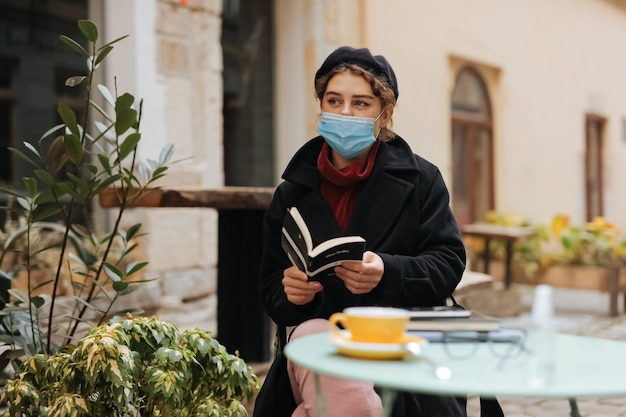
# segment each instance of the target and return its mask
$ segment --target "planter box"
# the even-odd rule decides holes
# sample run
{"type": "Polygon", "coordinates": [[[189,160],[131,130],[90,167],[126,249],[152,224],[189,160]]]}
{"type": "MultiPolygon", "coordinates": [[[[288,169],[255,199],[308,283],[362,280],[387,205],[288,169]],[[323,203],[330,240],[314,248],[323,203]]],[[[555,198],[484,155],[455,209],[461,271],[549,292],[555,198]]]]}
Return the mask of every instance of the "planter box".
{"type": "MultiPolygon", "coordinates": [[[[511,281],[515,283],[531,285],[545,284],[560,288],[587,290],[604,292],[609,295],[609,305],[608,312],[611,317],[619,315],[618,302],[618,296],[624,297],[624,306],[626,306],[626,267],[616,268],[611,268],[577,265],[552,265],[535,277],[527,278],[518,266],[512,265],[511,281]]],[[[499,261],[491,260],[489,274],[493,276],[494,281],[503,281],[504,273],[504,264],[499,261]]],[[[475,260],[475,270],[482,271],[483,265],[480,260],[475,260]]]]}

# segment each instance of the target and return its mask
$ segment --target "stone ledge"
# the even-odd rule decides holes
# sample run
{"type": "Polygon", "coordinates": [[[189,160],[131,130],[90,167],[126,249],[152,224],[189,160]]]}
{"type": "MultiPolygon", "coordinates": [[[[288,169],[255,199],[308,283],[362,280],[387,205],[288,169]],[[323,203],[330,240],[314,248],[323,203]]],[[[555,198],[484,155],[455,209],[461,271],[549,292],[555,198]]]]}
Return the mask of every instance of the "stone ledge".
{"type": "MultiPolygon", "coordinates": [[[[151,190],[135,202],[131,207],[200,207],[220,209],[265,209],[269,206],[274,192],[274,188],[268,187],[225,187],[217,189],[196,189],[179,187],[175,188],[159,188],[151,190]]],[[[117,188],[107,188],[99,193],[99,204],[105,208],[119,207],[120,203],[117,188]]]]}

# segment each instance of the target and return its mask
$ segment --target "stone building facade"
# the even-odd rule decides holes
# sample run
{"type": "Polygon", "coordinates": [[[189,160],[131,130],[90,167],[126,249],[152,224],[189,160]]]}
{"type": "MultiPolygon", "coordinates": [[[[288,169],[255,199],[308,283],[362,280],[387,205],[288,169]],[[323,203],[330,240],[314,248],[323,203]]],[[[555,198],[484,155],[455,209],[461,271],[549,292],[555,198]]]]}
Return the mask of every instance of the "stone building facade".
{"type": "MultiPolygon", "coordinates": [[[[395,67],[400,87],[399,104],[394,114],[394,127],[419,154],[438,165],[452,193],[452,206],[461,222],[476,221],[489,209],[518,212],[547,221],[556,213],[569,213],[574,223],[581,223],[597,213],[626,229],[626,190],[622,180],[626,173],[626,82],[626,58],[614,46],[626,36],[626,6],[619,0],[575,0],[508,2],[493,0],[416,0],[100,0],[85,0],[87,16],[98,24],[106,41],[128,34],[129,38],[118,44],[104,69],[103,83],[114,85],[144,99],[141,158],[155,158],[165,143],[175,144],[175,162],[160,185],[170,187],[219,188],[225,185],[274,186],[293,152],[315,133],[318,105],[313,95],[312,76],[324,57],[336,47],[347,44],[384,54],[395,67]],[[243,128],[250,136],[229,135],[230,129],[243,128]],[[230,43],[232,24],[239,27],[230,43]],[[461,183],[471,173],[473,181],[461,183]],[[242,64],[237,75],[231,69],[242,64]],[[229,95],[238,88],[239,96],[229,95]]],[[[142,256],[149,260],[150,274],[159,274],[159,302],[175,302],[217,294],[217,211],[204,208],[153,208],[128,211],[127,222],[142,222],[148,235],[142,239],[142,256]]],[[[71,11],[80,1],[55,0],[55,10],[71,11]]],[[[10,24],[1,19],[0,47],[11,33],[10,24]]],[[[95,208],[104,230],[110,214],[95,208]]],[[[41,80],[43,72],[30,67],[29,79],[41,80]]],[[[16,0],[0,0],[0,4],[23,4],[16,0]]],[[[215,329],[214,321],[204,326],[215,329]]]]}
{"type": "MultiPolygon", "coordinates": [[[[100,21],[108,41],[129,33],[130,37],[117,45],[106,69],[106,84],[112,84],[115,78],[121,91],[128,91],[144,100],[144,118],[142,122],[142,136],[141,159],[157,158],[159,150],[167,143],[174,143],[175,153],[169,171],[159,185],[164,187],[217,188],[223,186],[222,101],[222,51],[220,43],[222,2],[217,0],[196,1],[186,5],[176,1],[114,1],[92,1],[90,12],[94,21],[100,21]]],[[[160,276],[154,284],[159,289],[152,292],[155,304],[176,304],[182,301],[208,297],[214,300],[207,305],[213,310],[216,304],[217,216],[216,210],[195,208],[137,208],[127,212],[124,219],[131,224],[140,221],[148,234],[141,241],[141,255],[150,261],[148,274],[160,276]]],[[[211,321],[197,324],[211,330],[216,331],[215,313],[207,312],[206,317],[211,321]]]]}

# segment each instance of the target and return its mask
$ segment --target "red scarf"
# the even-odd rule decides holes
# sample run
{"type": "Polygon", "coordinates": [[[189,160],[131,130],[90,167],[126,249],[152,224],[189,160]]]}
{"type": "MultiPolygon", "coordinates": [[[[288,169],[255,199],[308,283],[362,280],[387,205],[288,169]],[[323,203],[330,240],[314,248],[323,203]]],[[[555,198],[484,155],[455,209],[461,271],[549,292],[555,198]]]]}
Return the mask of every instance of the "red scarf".
{"type": "Polygon", "coordinates": [[[377,140],[371,148],[366,161],[353,163],[339,170],[330,162],[331,148],[325,141],[319,155],[317,164],[321,177],[321,183],[320,190],[322,195],[333,211],[336,221],[344,234],[346,231],[364,181],[368,178],[372,171],[380,141],[377,140]]]}

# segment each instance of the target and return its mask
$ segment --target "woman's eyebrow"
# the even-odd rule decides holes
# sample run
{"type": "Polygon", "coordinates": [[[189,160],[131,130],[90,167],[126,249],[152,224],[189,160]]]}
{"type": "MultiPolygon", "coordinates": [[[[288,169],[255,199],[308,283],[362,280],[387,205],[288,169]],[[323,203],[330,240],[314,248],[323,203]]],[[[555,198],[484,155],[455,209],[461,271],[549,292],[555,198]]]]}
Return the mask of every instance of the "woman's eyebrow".
{"type": "MultiPolygon", "coordinates": [[[[370,99],[374,99],[375,97],[371,95],[367,94],[355,94],[357,95],[352,95],[351,98],[370,99]]],[[[331,95],[341,97],[343,97],[343,94],[333,91],[326,91],[325,96],[331,95]]]]}
{"type": "Polygon", "coordinates": [[[351,96],[354,98],[369,99],[374,99],[375,97],[371,95],[367,94],[361,94],[359,95],[355,95],[351,96]]]}

